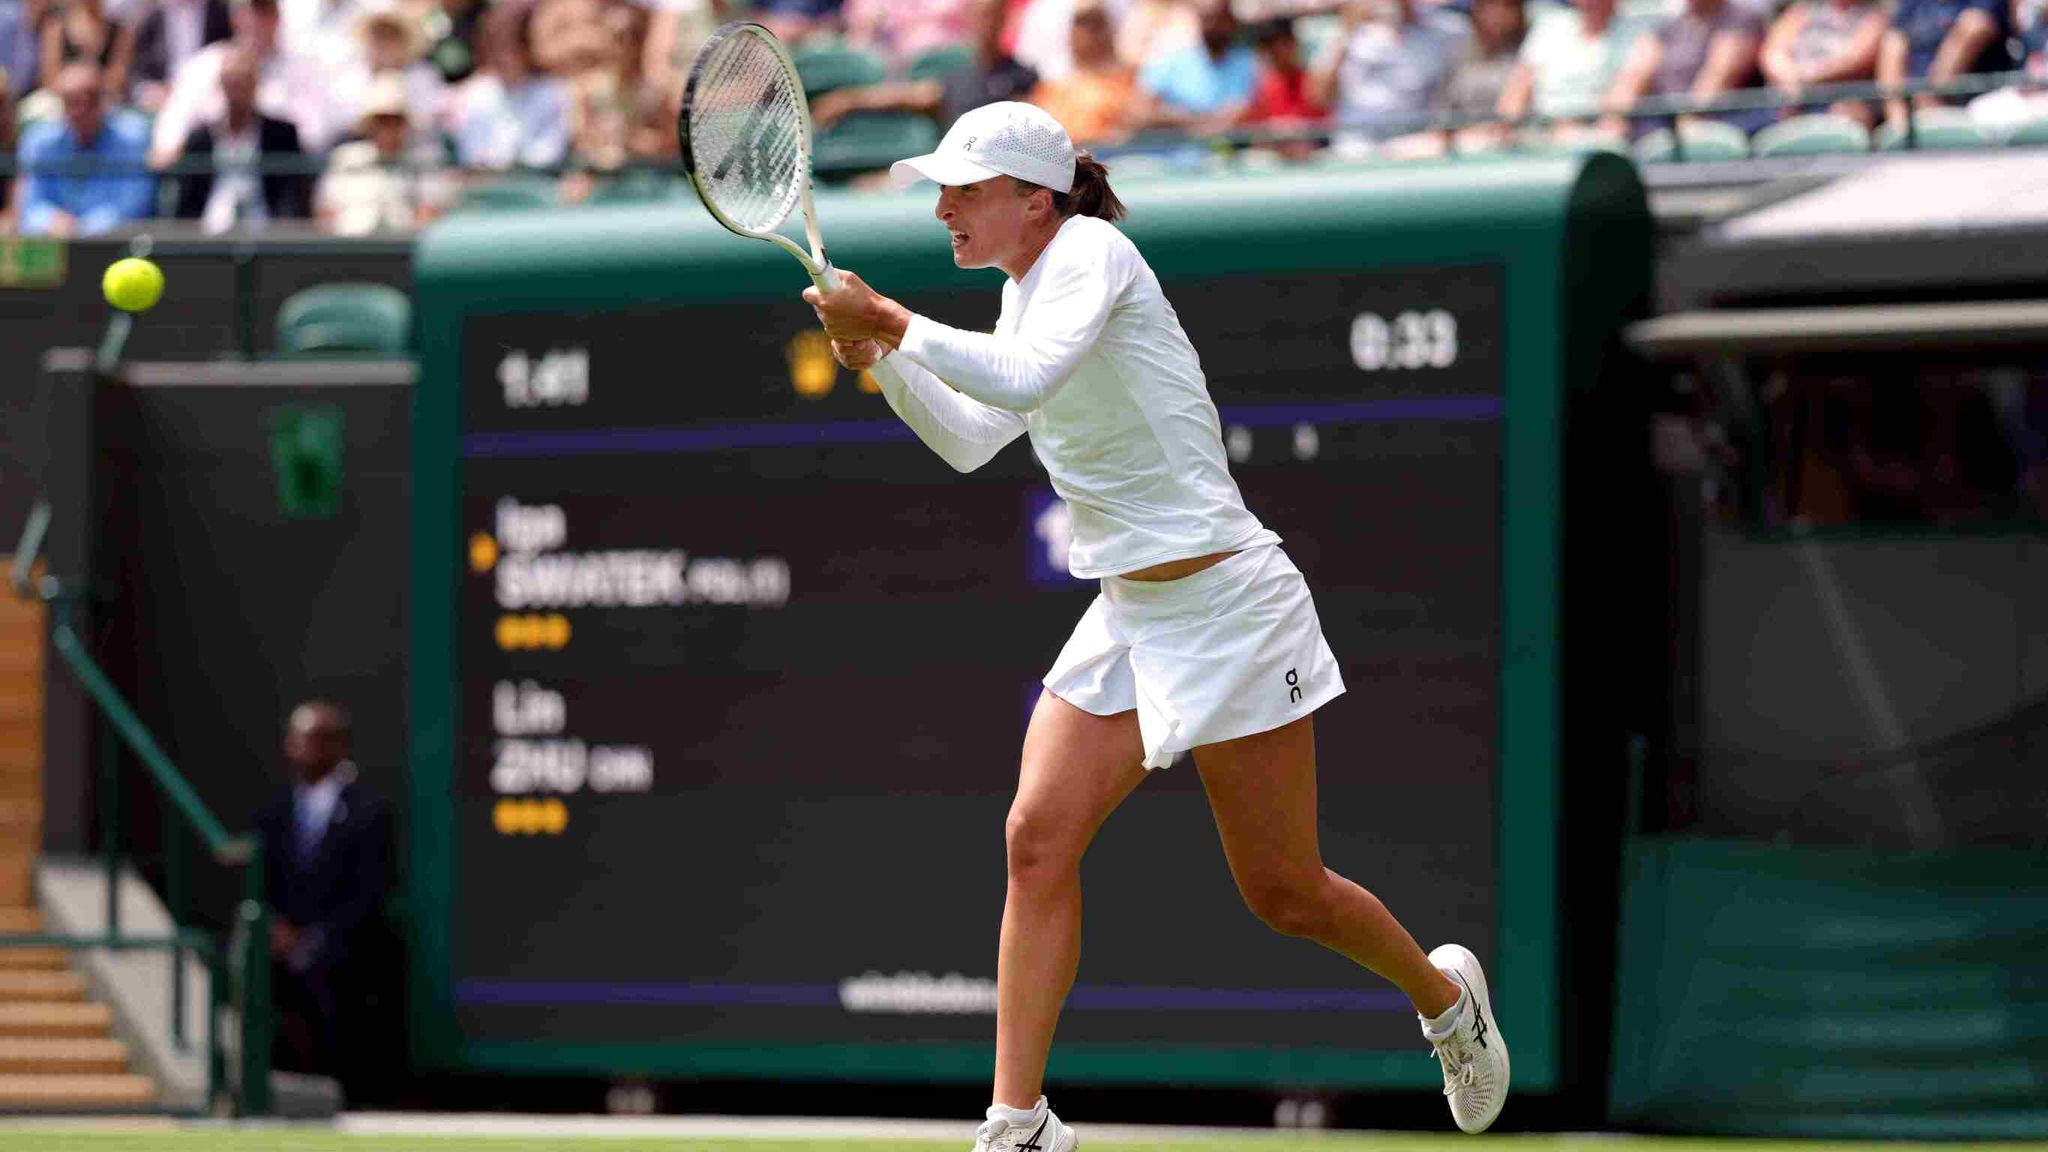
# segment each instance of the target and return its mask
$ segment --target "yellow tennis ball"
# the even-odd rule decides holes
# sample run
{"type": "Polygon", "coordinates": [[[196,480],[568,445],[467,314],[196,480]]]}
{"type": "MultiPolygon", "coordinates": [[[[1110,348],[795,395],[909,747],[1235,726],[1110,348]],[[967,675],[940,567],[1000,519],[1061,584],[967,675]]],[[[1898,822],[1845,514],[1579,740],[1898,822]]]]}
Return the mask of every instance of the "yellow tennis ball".
{"type": "Polygon", "coordinates": [[[141,312],[152,308],[161,298],[165,284],[163,272],[157,264],[145,258],[129,257],[117,261],[107,267],[103,277],[103,292],[107,301],[115,307],[128,312],[141,312]]]}

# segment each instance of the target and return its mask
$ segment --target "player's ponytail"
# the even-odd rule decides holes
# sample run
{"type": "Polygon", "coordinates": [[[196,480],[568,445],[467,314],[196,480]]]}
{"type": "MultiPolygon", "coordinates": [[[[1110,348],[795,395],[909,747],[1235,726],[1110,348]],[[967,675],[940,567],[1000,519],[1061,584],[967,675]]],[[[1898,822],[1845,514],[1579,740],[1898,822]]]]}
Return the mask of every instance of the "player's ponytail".
{"type": "Polygon", "coordinates": [[[1114,222],[1126,217],[1126,208],[1108,184],[1107,168],[1085,151],[1077,151],[1074,183],[1069,193],[1053,193],[1053,206],[1062,218],[1075,215],[1095,217],[1114,222]]]}

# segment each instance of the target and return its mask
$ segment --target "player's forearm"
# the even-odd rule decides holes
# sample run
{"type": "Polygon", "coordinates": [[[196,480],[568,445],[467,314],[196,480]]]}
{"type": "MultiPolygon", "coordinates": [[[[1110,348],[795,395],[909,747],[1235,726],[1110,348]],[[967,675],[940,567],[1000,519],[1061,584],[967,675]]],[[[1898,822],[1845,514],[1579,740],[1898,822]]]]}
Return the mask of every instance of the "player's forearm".
{"type": "Polygon", "coordinates": [[[980,467],[1025,429],[1022,418],[969,399],[900,354],[876,362],[870,370],[892,410],[940,457],[963,474],[980,467]]]}
{"type": "Polygon", "coordinates": [[[1043,406],[1068,372],[1055,349],[1040,349],[1021,339],[956,329],[913,314],[898,345],[899,351],[973,400],[1014,413],[1028,413],[1043,406]]]}

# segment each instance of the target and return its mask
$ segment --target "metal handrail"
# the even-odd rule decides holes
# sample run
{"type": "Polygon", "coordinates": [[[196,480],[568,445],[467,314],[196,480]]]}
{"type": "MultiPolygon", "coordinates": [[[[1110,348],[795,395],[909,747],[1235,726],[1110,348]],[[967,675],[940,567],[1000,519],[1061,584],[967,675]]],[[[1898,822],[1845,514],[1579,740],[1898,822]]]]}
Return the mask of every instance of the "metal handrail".
{"type": "Polygon", "coordinates": [[[0,934],[0,947],[55,946],[169,950],[171,962],[170,1033],[174,1046],[185,1049],[185,957],[192,952],[207,969],[210,989],[205,1039],[208,1074],[207,1105],[220,1097],[226,1056],[218,1032],[218,1018],[226,1003],[227,949],[216,946],[204,933],[189,928],[181,830],[190,829],[216,864],[243,870],[243,896],[235,917],[244,936],[239,1001],[241,1032],[234,1108],[240,1115],[264,1115],[270,1111],[270,918],[265,889],[263,856],[258,836],[230,836],[90,653],[75,627],[75,604],[91,595],[84,584],[34,574],[51,517],[47,500],[38,500],[23,531],[10,576],[15,593],[23,598],[40,600],[50,608],[50,645],[86,693],[101,726],[101,835],[106,871],[106,930],[103,936],[66,936],[55,934],[0,934]],[[120,926],[121,839],[119,749],[125,745],[166,799],[166,902],[176,929],[169,937],[124,936],[120,926]],[[170,825],[174,813],[184,829],[170,825]]]}

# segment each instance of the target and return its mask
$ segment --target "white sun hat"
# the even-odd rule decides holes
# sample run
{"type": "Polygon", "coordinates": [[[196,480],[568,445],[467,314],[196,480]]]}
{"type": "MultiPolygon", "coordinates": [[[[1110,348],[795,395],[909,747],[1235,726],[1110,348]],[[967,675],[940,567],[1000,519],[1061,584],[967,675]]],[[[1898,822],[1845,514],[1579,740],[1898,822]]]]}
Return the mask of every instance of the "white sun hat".
{"type": "Polygon", "coordinates": [[[965,112],[951,127],[934,152],[896,162],[891,169],[892,176],[905,183],[925,178],[944,186],[966,185],[1003,174],[1065,194],[1072,189],[1075,171],[1075,149],[1067,132],[1055,118],[1038,107],[1020,102],[997,102],[965,112]]]}

